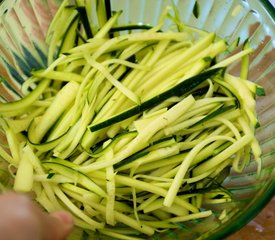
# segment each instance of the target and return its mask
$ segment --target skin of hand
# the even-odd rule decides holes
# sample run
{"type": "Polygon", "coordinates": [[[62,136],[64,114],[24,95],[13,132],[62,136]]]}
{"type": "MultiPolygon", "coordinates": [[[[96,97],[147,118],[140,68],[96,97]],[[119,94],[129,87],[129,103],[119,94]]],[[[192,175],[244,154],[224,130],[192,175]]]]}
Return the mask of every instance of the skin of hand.
{"type": "Polygon", "coordinates": [[[64,211],[55,212],[50,214],[45,213],[43,210],[26,195],[12,192],[11,192],[0,195],[0,240],[5,240],[63,240],[67,238],[73,229],[73,220],[72,216],[68,213],[64,211]]]}

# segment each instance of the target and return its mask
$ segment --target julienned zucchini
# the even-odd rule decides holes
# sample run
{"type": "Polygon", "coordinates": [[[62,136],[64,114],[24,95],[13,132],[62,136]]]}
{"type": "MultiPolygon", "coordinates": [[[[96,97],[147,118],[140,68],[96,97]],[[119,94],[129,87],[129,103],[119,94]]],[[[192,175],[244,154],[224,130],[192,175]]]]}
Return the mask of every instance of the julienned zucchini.
{"type": "Polygon", "coordinates": [[[229,105],[227,106],[222,106],[216,110],[210,113],[206,116],[197,122],[191,127],[193,127],[197,125],[202,124],[219,115],[234,108],[236,108],[236,106],[234,105],[229,105]]]}
{"type": "Polygon", "coordinates": [[[178,222],[208,217],[213,211],[201,207],[232,200],[232,194],[221,186],[230,169],[241,173],[249,161],[251,152],[261,169],[261,149],[255,137],[255,128],[258,124],[255,108],[256,97],[264,94],[264,88],[247,80],[249,65],[248,54],[252,52],[247,40],[240,52],[217,62],[220,57],[236,48],[240,38],[228,45],[214,34],[189,27],[180,22],[179,14],[175,7],[165,9],[156,27],[137,23],[118,25],[119,17],[123,12],[113,12],[109,1],[89,1],[77,0],[75,5],[69,5],[70,1],[64,0],[50,26],[46,40],[49,45],[48,60],[49,65],[46,69],[36,70],[25,86],[34,82],[38,85],[31,93],[20,100],[8,103],[0,103],[0,124],[7,137],[10,154],[0,145],[0,156],[15,168],[14,190],[35,193],[38,201],[46,210],[53,211],[65,208],[74,214],[76,225],[89,235],[96,231],[114,238],[125,239],[136,239],[138,233],[143,240],[156,233],[179,227],[178,222]],[[226,70],[227,65],[241,59],[241,77],[229,75],[226,70]],[[163,31],[169,20],[180,32],[174,32],[175,28],[163,31]]]}
{"type": "Polygon", "coordinates": [[[19,110],[26,109],[36,101],[42,93],[46,90],[49,85],[51,81],[50,79],[44,79],[40,81],[35,89],[29,94],[25,97],[20,100],[12,102],[4,103],[0,103],[0,112],[1,116],[5,115],[5,113],[9,114],[11,113],[15,113],[15,114],[19,112],[19,110]]]}
{"type": "Polygon", "coordinates": [[[138,135],[137,131],[132,131],[128,132],[123,132],[120,134],[119,134],[112,139],[108,139],[106,142],[105,140],[102,144],[101,142],[92,147],[92,151],[88,154],[92,157],[99,157],[105,154],[106,154],[107,151],[111,149],[114,151],[119,151],[121,147],[128,143],[134,138],[138,135]]]}
{"type": "Polygon", "coordinates": [[[216,69],[210,70],[202,73],[198,75],[182,81],[182,82],[170,89],[144,102],[139,105],[132,108],[111,118],[100,123],[94,124],[89,127],[91,131],[96,131],[109,126],[113,124],[124,120],[142,112],[154,107],[169,98],[174,96],[178,96],[178,97],[188,93],[207,79],[213,76],[218,73],[221,69],[217,68],[216,69]]]}
{"type": "Polygon", "coordinates": [[[62,160],[56,160],[52,159],[51,161],[46,161],[42,163],[42,166],[46,169],[50,170],[72,179],[72,181],[80,185],[97,194],[102,197],[106,197],[106,192],[93,182],[89,177],[84,174],[73,169],[73,165],[67,164],[69,163],[65,162],[64,161],[62,165],[62,160]]]}

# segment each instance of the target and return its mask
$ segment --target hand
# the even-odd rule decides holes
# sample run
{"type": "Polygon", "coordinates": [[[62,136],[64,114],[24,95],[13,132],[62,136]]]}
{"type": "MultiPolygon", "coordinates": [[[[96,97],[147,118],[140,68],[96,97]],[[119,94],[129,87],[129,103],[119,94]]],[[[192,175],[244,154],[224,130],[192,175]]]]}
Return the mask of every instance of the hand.
{"type": "Polygon", "coordinates": [[[6,240],[64,240],[69,235],[73,228],[73,221],[72,216],[68,213],[63,211],[57,212],[50,214],[44,212],[33,202],[27,196],[23,194],[11,193],[7,193],[0,196],[0,239],[6,240]]]}

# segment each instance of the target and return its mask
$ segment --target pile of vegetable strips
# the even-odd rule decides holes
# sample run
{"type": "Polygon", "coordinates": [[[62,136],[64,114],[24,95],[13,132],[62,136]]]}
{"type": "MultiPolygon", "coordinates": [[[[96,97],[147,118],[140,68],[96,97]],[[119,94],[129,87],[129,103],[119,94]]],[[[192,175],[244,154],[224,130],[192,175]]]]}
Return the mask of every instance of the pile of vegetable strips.
{"type": "Polygon", "coordinates": [[[19,101],[0,103],[1,127],[5,132],[10,152],[0,148],[0,156],[7,161],[14,179],[14,190],[22,192],[34,192],[38,202],[49,212],[65,208],[74,215],[75,225],[89,232],[97,231],[117,239],[140,239],[139,236],[150,236],[159,231],[177,228],[177,223],[210,216],[213,212],[203,206],[231,201],[231,193],[221,185],[230,171],[241,172],[252,157],[260,165],[261,150],[255,136],[255,129],[258,123],[255,108],[255,97],[264,93],[261,87],[247,80],[250,48],[248,41],[244,43],[243,48],[233,54],[228,52],[237,48],[237,44],[228,46],[227,42],[212,33],[205,32],[185,25],[179,20],[178,14],[173,7],[167,7],[160,17],[157,26],[136,24],[118,25],[118,19],[122,12],[110,13],[103,1],[98,1],[98,6],[91,6],[91,1],[78,1],[72,6],[65,0],[60,7],[49,28],[47,39],[49,47],[47,68],[33,71],[31,77],[23,84],[22,91],[27,95],[19,101]],[[241,66],[240,76],[230,75],[226,69],[229,65],[239,61],[241,66]],[[172,25],[168,31],[161,30],[167,21],[172,25]],[[92,8],[97,8],[97,16],[91,16],[92,8]],[[222,58],[226,52],[228,57],[222,58]]]}

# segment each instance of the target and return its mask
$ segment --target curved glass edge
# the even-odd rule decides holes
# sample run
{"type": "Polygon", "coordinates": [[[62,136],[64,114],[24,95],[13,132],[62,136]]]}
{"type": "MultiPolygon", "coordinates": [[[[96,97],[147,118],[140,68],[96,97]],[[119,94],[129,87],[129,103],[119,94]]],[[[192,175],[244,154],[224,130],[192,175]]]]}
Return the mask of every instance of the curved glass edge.
{"type": "MultiPolygon", "coordinates": [[[[270,201],[275,195],[275,178],[273,178],[268,184],[263,191],[262,197],[260,198],[255,199],[250,203],[250,207],[247,207],[246,212],[243,216],[241,211],[233,217],[237,220],[235,221],[231,221],[220,228],[219,227],[219,231],[215,232],[210,236],[206,239],[211,240],[218,240],[223,239],[238,231],[256,217],[270,201]]],[[[273,21],[275,21],[275,9],[273,5],[267,0],[259,0],[260,4],[261,4],[263,9],[265,10],[273,21]]],[[[275,167],[274,165],[273,172],[275,171],[275,167]]]]}
{"type": "Polygon", "coordinates": [[[275,9],[269,0],[260,0],[260,1],[263,6],[268,12],[273,20],[275,21],[275,9]]]}
{"type": "MultiPolygon", "coordinates": [[[[207,240],[219,240],[224,239],[239,230],[247,224],[256,217],[271,200],[275,195],[275,177],[273,177],[269,183],[264,187],[266,188],[262,190],[261,198],[254,199],[250,204],[250,206],[246,208],[246,214],[242,214],[241,210],[238,214],[237,213],[234,217],[235,221],[231,221],[226,224],[223,225],[217,232],[213,232],[210,236],[207,237],[207,240]]],[[[269,0],[259,0],[260,5],[262,5],[263,10],[265,10],[270,17],[271,21],[275,21],[275,9],[273,5],[271,4],[269,0]]],[[[273,168],[273,176],[275,173],[275,165],[273,168]]]]}
{"type": "Polygon", "coordinates": [[[241,228],[247,224],[256,217],[269,202],[275,195],[275,179],[274,179],[270,181],[270,182],[267,186],[264,193],[261,198],[255,200],[250,204],[254,206],[253,207],[247,208],[246,214],[241,214],[241,211],[240,213],[235,215],[236,220],[238,221],[231,221],[230,223],[226,224],[221,228],[219,228],[219,231],[214,233],[206,239],[211,240],[220,240],[225,238],[241,229],[241,228]]]}

